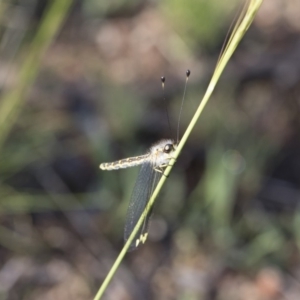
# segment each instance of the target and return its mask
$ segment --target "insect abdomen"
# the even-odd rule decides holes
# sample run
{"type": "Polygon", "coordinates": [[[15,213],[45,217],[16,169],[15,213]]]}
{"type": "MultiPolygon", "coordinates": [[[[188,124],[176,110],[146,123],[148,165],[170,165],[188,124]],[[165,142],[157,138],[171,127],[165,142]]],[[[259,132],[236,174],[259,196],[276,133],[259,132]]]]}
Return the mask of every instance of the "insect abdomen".
{"type": "Polygon", "coordinates": [[[134,157],[133,157],[113,162],[105,163],[100,164],[100,169],[105,170],[114,170],[136,166],[142,164],[149,156],[148,154],[140,156],[134,157]]]}

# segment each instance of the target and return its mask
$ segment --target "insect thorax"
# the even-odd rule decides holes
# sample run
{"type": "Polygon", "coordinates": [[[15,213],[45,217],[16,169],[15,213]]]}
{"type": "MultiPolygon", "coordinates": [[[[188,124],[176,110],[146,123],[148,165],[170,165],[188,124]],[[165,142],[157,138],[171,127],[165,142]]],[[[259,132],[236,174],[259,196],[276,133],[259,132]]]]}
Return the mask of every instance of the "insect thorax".
{"type": "Polygon", "coordinates": [[[169,161],[173,158],[173,154],[175,151],[177,146],[173,140],[168,139],[166,140],[162,140],[153,145],[150,149],[150,151],[151,161],[154,167],[159,167],[168,165],[169,161]]]}

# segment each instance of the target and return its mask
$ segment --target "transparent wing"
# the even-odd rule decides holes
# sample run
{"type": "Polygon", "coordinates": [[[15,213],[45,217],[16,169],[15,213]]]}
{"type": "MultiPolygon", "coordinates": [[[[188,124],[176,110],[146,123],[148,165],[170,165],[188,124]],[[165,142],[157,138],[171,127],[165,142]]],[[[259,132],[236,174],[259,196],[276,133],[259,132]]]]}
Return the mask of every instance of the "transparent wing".
{"type": "MultiPolygon", "coordinates": [[[[124,238],[126,242],[135,226],[144,210],[150,198],[162,175],[163,174],[154,170],[152,165],[149,161],[141,165],[141,167],[133,191],[131,199],[129,205],[125,225],[124,234],[124,238]]],[[[146,238],[149,220],[151,215],[151,211],[148,211],[146,217],[142,225],[130,246],[129,251],[134,250],[137,246],[136,241],[142,237],[146,238]]]]}

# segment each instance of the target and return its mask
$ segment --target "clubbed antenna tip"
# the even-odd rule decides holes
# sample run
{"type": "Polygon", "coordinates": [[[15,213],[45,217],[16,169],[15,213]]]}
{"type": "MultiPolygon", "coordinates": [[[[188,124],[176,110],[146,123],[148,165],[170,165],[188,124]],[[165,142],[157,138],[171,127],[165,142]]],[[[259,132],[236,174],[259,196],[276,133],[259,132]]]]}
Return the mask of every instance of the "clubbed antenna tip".
{"type": "Polygon", "coordinates": [[[188,79],[191,73],[192,72],[188,69],[186,72],[186,81],[185,83],[183,96],[180,109],[178,120],[177,133],[177,145],[179,141],[179,136],[180,124],[181,116],[183,108],[183,106],[185,98],[186,90],[188,79]]]}

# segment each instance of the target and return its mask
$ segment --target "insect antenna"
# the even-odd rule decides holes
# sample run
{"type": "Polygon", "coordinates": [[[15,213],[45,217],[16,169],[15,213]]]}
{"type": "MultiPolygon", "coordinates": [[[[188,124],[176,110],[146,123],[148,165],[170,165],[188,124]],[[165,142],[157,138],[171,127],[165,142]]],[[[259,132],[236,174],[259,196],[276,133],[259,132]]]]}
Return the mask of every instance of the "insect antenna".
{"type": "Polygon", "coordinates": [[[178,120],[177,133],[177,145],[179,141],[179,133],[181,117],[183,108],[183,106],[185,98],[186,90],[189,77],[191,73],[190,70],[187,70],[186,73],[186,81],[185,83],[183,96],[180,109],[179,114],[178,120]]]}
{"type": "Polygon", "coordinates": [[[163,97],[165,105],[165,109],[167,117],[167,119],[170,135],[171,137],[171,131],[172,133],[170,119],[168,110],[167,105],[165,90],[165,83],[166,79],[163,75],[161,78],[162,89],[163,91],[163,97]]]}

